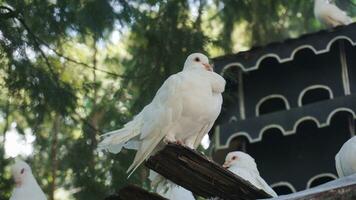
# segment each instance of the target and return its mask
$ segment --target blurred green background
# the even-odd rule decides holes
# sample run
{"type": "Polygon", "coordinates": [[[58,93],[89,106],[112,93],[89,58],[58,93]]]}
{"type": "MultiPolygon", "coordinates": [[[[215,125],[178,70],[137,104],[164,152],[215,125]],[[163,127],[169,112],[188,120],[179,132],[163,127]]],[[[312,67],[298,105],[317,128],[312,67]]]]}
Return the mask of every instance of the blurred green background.
{"type": "MultiPolygon", "coordinates": [[[[101,199],[129,183],[135,183],[149,190],[149,184],[146,180],[147,171],[143,166],[128,180],[125,172],[133,157],[133,152],[125,151],[118,155],[108,154],[95,151],[100,134],[121,127],[148,103],[162,83],[168,76],[181,70],[186,56],[193,52],[202,52],[212,57],[247,50],[251,47],[298,36],[305,33],[319,30],[323,28],[313,16],[313,0],[132,0],[0,0],[0,199],[9,199],[13,185],[9,168],[14,156],[20,155],[29,162],[38,181],[50,200],[57,199],[101,199]]],[[[354,17],[352,0],[337,0],[336,4],[354,17]]]]}

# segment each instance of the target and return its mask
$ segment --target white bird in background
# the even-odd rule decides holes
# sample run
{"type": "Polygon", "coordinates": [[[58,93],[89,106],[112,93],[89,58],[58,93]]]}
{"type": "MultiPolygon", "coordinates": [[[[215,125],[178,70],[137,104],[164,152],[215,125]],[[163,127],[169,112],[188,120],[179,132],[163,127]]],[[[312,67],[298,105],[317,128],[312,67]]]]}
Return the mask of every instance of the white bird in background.
{"type": "Polygon", "coordinates": [[[335,5],[330,3],[329,0],[314,0],[314,14],[317,19],[322,23],[329,27],[333,27],[341,25],[347,25],[351,23],[352,23],[352,19],[342,10],[335,5]]]}
{"type": "Polygon", "coordinates": [[[343,145],[335,157],[335,163],[337,172],[339,177],[342,177],[351,175],[356,173],[356,136],[354,136],[346,142],[343,145]]]}
{"type": "Polygon", "coordinates": [[[171,187],[165,192],[157,193],[166,198],[170,200],[195,200],[195,199],[192,193],[184,188],[180,186],[176,185],[176,186],[171,187]]]}
{"type": "Polygon", "coordinates": [[[12,173],[16,186],[12,193],[10,200],[45,200],[47,199],[45,195],[38,184],[33,175],[30,167],[27,163],[21,160],[17,159],[15,163],[12,167],[12,173]]]}
{"type": "Polygon", "coordinates": [[[275,192],[260,176],[257,166],[254,159],[249,155],[243,152],[239,151],[235,151],[228,154],[227,155],[223,167],[226,168],[233,173],[247,181],[259,189],[261,189],[272,196],[273,197],[277,197],[277,194],[275,192]]]}
{"type": "Polygon", "coordinates": [[[154,188],[157,193],[162,196],[170,200],[195,200],[195,199],[192,193],[184,188],[175,184],[169,180],[160,175],[154,171],[150,169],[149,176],[150,177],[148,177],[151,182],[151,187],[154,188]]]}
{"type": "Polygon", "coordinates": [[[131,149],[138,149],[135,158],[128,170],[132,172],[144,161],[151,155],[161,141],[178,143],[194,149],[198,147],[204,135],[208,133],[220,113],[222,102],[222,93],[225,87],[225,80],[221,76],[214,72],[207,57],[200,53],[192,53],[186,60],[182,71],[169,77],[157,92],[151,103],[144,107],[142,111],[137,115],[121,129],[104,134],[104,140],[97,145],[99,150],[105,149],[113,153],[119,153],[123,147],[131,149]]]}

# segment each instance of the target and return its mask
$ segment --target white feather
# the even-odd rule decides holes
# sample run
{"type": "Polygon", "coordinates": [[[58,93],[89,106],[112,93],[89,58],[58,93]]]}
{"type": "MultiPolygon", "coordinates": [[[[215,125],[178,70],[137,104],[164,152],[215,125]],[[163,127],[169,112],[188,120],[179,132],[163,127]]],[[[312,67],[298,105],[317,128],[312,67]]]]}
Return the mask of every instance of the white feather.
{"type": "Polygon", "coordinates": [[[348,176],[356,173],[356,136],[354,136],[346,142],[343,145],[335,157],[335,163],[338,175],[340,177],[348,176]]]}
{"type": "Polygon", "coordinates": [[[314,5],[314,14],[317,19],[322,23],[329,27],[333,27],[341,25],[347,25],[351,23],[352,23],[352,19],[343,11],[335,5],[330,3],[326,0],[315,0],[314,5]]]}

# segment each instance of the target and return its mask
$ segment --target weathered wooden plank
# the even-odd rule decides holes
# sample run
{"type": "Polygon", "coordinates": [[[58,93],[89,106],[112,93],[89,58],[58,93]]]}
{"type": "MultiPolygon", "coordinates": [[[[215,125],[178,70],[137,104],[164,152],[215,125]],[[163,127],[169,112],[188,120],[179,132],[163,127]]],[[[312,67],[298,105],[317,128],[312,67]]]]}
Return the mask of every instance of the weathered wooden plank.
{"type": "Polygon", "coordinates": [[[341,178],[327,183],[314,188],[313,188],[295,193],[289,195],[285,195],[275,198],[272,199],[275,200],[356,200],[356,174],[351,176],[341,178]]]}
{"type": "Polygon", "coordinates": [[[202,197],[219,197],[224,199],[239,200],[248,200],[260,198],[266,198],[270,197],[267,193],[255,187],[248,182],[228,171],[199,152],[184,147],[180,145],[172,144],[168,144],[165,148],[150,158],[146,163],[147,167],[157,172],[166,178],[202,197]]]}
{"type": "Polygon", "coordinates": [[[149,192],[141,188],[134,185],[129,185],[119,190],[118,194],[116,194],[106,197],[105,200],[166,200],[168,199],[164,198],[157,194],[149,192]]]}

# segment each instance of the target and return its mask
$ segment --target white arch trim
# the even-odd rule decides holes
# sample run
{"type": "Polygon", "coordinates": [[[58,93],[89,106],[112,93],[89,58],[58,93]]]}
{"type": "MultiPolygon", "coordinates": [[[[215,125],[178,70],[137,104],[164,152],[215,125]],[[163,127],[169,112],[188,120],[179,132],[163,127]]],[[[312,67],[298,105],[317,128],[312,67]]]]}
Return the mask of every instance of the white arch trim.
{"type": "Polygon", "coordinates": [[[330,100],[331,99],[335,98],[334,97],[333,93],[330,87],[329,87],[325,85],[313,85],[309,86],[303,89],[299,95],[298,100],[298,105],[299,107],[303,106],[302,104],[302,100],[306,92],[307,92],[314,89],[324,89],[328,91],[329,93],[330,100]]]}
{"type": "Polygon", "coordinates": [[[313,182],[314,181],[319,178],[325,177],[332,178],[335,180],[337,179],[337,176],[331,173],[321,173],[323,174],[319,174],[314,176],[310,179],[308,180],[307,184],[306,189],[309,189],[311,185],[313,182]]]}
{"type": "Polygon", "coordinates": [[[289,190],[290,188],[292,192],[295,193],[296,191],[295,187],[290,183],[285,181],[281,181],[283,182],[279,182],[271,184],[270,186],[273,190],[274,187],[284,186],[289,188],[289,190]]]}
{"type": "Polygon", "coordinates": [[[290,105],[288,101],[283,95],[279,94],[273,94],[266,96],[259,100],[257,104],[256,103],[255,112],[256,116],[259,116],[260,112],[259,111],[261,104],[262,104],[267,101],[267,100],[276,98],[281,99],[283,100],[287,110],[289,110],[290,109],[290,105]]]}
{"type": "Polygon", "coordinates": [[[222,71],[221,74],[223,75],[228,68],[235,66],[239,67],[244,71],[251,71],[256,70],[259,68],[260,64],[264,59],[269,58],[275,58],[280,63],[284,63],[293,60],[297,52],[304,49],[309,49],[313,51],[316,55],[329,52],[332,45],[335,41],[344,39],[348,41],[352,46],[356,46],[356,42],[355,42],[350,38],[347,36],[343,35],[339,35],[330,40],[327,45],[325,49],[320,50],[316,50],[313,46],[309,45],[302,45],[294,49],[290,56],[291,57],[284,58],[280,58],[277,54],[271,53],[266,54],[262,56],[258,59],[256,63],[253,67],[247,68],[242,64],[240,62],[236,62],[230,63],[224,66],[222,71]]]}
{"type": "Polygon", "coordinates": [[[239,132],[234,133],[230,136],[225,144],[221,145],[220,140],[220,128],[218,125],[216,128],[216,149],[226,149],[229,147],[230,143],[235,137],[242,136],[246,137],[249,141],[250,143],[254,143],[262,141],[263,135],[264,134],[265,134],[267,130],[275,128],[280,130],[284,137],[285,136],[295,134],[299,125],[300,124],[306,121],[314,121],[318,128],[321,128],[329,126],[331,122],[332,117],[337,113],[340,112],[347,112],[351,114],[352,114],[353,118],[356,119],[356,114],[352,109],[343,107],[339,107],[341,108],[334,109],[331,113],[330,112],[326,120],[326,122],[322,123],[319,120],[312,116],[306,116],[299,119],[294,123],[293,127],[294,128],[290,130],[286,130],[281,126],[277,124],[270,124],[266,126],[261,129],[257,138],[253,138],[246,132],[241,131],[239,132]]]}

